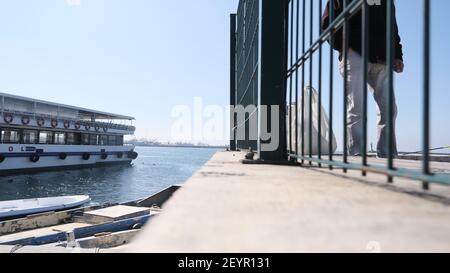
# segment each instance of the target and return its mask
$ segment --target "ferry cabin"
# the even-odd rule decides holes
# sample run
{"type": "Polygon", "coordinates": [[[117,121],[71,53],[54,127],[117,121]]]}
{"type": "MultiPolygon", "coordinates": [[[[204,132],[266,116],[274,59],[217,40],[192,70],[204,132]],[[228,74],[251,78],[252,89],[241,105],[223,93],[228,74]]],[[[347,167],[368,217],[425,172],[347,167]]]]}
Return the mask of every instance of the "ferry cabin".
{"type": "Polygon", "coordinates": [[[116,164],[129,164],[138,157],[133,145],[124,145],[124,136],[134,134],[135,128],[132,124],[133,117],[109,113],[33,99],[8,94],[0,93],[0,103],[1,107],[0,118],[0,174],[22,173],[47,170],[87,167],[116,164]]]}

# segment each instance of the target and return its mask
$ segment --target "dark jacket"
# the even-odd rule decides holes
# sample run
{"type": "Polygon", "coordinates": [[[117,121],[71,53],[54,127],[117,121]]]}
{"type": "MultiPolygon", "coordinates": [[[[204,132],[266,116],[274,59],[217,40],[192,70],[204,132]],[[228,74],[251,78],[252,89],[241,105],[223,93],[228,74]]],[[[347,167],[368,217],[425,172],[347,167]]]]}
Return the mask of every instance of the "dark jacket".
{"type": "MultiPolygon", "coordinates": [[[[381,0],[381,5],[369,5],[369,61],[372,63],[386,63],[386,47],[387,43],[386,39],[387,35],[386,30],[387,9],[386,0],[381,0]]],[[[361,10],[350,19],[349,20],[349,48],[361,54],[362,42],[362,13],[361,10]]],[[[401,39],[398,33],[398,28],[397,21],[395,17],[395,6],[394,9],[394,47],[395,45],[394,59],[399,59],[403,60],[403,53],[401,39]]],[[[343,43],[342,36],[342,26],[336,34],[334,40],[334,49],[338,51],[342,54],[343,43]]],[[[322,29],[325,30],[329,25],[329,12],[330,0],[328,0],[322,19],[322,29]]],[[[334,18],[336,18],[342,13],[343,7],[343,0],[334,0],[335,9],[334,18]]],[[[348,0],[349,4],[354,0],[348,0]]]]}

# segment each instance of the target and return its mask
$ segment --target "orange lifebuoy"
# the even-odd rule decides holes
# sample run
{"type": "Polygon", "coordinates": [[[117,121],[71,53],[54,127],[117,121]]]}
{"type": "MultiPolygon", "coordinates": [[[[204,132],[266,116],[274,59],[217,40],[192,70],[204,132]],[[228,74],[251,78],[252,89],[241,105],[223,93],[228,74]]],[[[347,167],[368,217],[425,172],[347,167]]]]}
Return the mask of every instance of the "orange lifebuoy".
{"type": "Polygon", "coordinates": [[[37,118],[37,125],[40,127],[44,126],[45,122],[45,121],[42,117],[38,117],[40,118],[37,118]]]}
{"type": "Polygon", "coordinates": [[[30,117],[28,116],[23,116],[21,120],[23,125],[28,125],[30,122],[30,117]]]}
{"type": "Polygon", "coordinates": [[[51,122],[51,124],[52,128],[56,128],[58,125],[58,121],[56,119],[52,119],[51,122]]]}
{"type": "Polygon", "coordinates": [[[12,123],[12,122],[14,118],[13,119],[13,114],[9,113],[4,113],[3,116],[4,114],[4,119],[5,123],[9,124],[12,123]]]}
{"type": "Polygon", "coordinates": [[[70,122],[69,121],[65,121],[64,124],[64,128],[67,129],[70,127],[70,122]]]}

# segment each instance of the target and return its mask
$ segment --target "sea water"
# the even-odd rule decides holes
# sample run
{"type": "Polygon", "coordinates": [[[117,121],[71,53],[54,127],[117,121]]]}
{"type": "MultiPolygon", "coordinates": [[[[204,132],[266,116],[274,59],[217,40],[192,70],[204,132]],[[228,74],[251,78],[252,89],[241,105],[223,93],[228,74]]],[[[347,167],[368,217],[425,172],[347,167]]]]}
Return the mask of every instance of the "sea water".
{"type": "Polygon", "coordinates": [[[64,171],[46,172],[35,174],[0,177],[0,201],[8,200],[57,196],[66,195],[89,195],[94,203],[117,202],[123,202],[135,200],[151,195],[173,184],[182,184],[189,178],[218,151],[218,149],[165,147],[137,147],[136,151],[140,154],[131,166],[116,166],[64,171]]]}

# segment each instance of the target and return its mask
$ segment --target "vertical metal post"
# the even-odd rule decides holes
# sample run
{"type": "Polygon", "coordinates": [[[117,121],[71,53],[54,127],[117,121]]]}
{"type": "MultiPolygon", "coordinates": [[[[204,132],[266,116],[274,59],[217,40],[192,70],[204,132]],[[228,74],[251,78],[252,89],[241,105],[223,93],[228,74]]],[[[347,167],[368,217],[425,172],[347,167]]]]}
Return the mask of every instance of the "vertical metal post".
{"type": "MultiPolygon", "coordinates": [[[[261,0],[261,5],[260,32],[261,36],[260,55],[260,69],[261,73],[260,78],[260,106],[267,106],[268,111],[266,128],[270,128],[272,107],[278,107],[281,113],[278,118],[279,128],[277,132],[272,131],[272,135],[277,134],[279,145],[274,151],[270,151],[260,150],[260,156],[261,160],[279,161],[285,161],[286,137],[285,124],[286,126],[285,105],[286,100],[285,95],[286,86],[285,75],[285,35],[287,35],[285,27],[285,6],[288,0],[281,0],[277,1],[269,0],[261,0]]],[[[265,143],[264,139],[259,142],[265,143]]]]}
{"type": "MultiPolygon", "coordinates": [[[[368,99],[368,88],[367,84],[368,72],[368,67],[369,45],[369,7],[366,1],[362,7],[362,46],[363,68],[363,72],[362,70],[363,75],[362,79],[363,97],[363,135],[361,151],[362,155],[362,164],[364,167],[368,165],[367,158],[367,141],[368,129],[367,125],[368,99]]],[[[366,172],[362,170],[362,175],[366,177],[366,172]]]]}
{"type": "MultiPolygon", "coordinates": [[[[329,144],[329,161],[332,162],[333,160],[333,149],[332,151],[333,143],[333,91],[334,57],[334,53],[333,49],[334,45],[334,29],[331,33],[330,38],[330,65],[329,69],[330,79],[329,85],[330,83],[329,90],[329,144]]],[[[334,0],[330,0],[330,13],[329,17],[330,25],[334,20],[334,0]]],[[[329,167],[330,170],[333,170],[333,165],[330,164],[329,167]]]]}
{"type": "MultiPolygon", "coordinates": [[[[298,157],[299,151],[299,140],[298,126],[299,118],[298,114],[299,106],[298,100],[299,90],[299,78],[298,80],[299,74],[299,66],[296,66],[295,71],[296,80],[295,85],[295,94],[296,108],[295,106],[296,111],[295,115],[296,119],[295,130],[295,141],[296,141],[295,153],[298,157]]],[[[296,0],[296,39],[296,50],[295,48],[296,54],[296,63],[298,63],[299,59],[299,31],[300,17],[299,19],[300,11],[300,0],[296,0]]],[[[293,14],[291,14],[291,20],[293,21],[294,19],[293,14]]],[[[294,39],[293,32],[292,33],[291,37],[292,41],[294,39]]],[[[291,0],[292,5],[294,5],[294,0],[291,0]]],[[[293,25],[291,27],[293,30],[293,25]]],[[[292,64],[291,67],[292,69],[292,64]]]]}
{"type": "Polygon", "coordinates": [[[305,102],[304,98],[305,92],[305,71],[304,66],[306,62],[307,61],[303,58],[305,54],[306,31],[306,0],[302,0],[302,58],[301,62],[302,78],[301,92],[302,96],[302,102],[301,100],[302,106],[301,135],[302,142],[301,149],[301,154],[302,158],[301,163],[304,164],[305,148],[305,114],[305,102]]]}
{"type": "MultiPolygon", "coordinates": [[[[321,41],[319,45],[318,60],[319,64],[318,65],[318,137],[318,142],[317,140],[318,146],[318,159],[321,160],[322,158],[322,122],[321,124],[322,116],[322,110],[321,106],[322,104],[322,43],[321,41]]],[[[322,33],[322,27],[321,25],[322,23],[321,19],[322,15],[322,1],[319,1],[319,17],[318,15],[319,21],[319,37],[322,33]]],[[[319,163],[319,167],[321,167],[321,163],[319,163]]]]}
{"type": "MultiPolygon", "coordinates": [[[[293,102],[292,93],[292,85],[290,85],[289,90],[289,96],[288,113],[289,117],[287,121],[288,123],[286,128],[288,128],[289,135],[287,141],[288,141],[287,150],[288,158],[291,153],[293,152],[292,145],[292,106],[293,102]]],[[[289,73],[290,68],[289,55],[289,35],[285,35],[284,40],[285,48],[285,52],[284,61],[285,59],[286,87],[288,86],[287,80],[288,81],[290,81],[292,76],[290,71],[289,73]]],[[[289,28],[289,2],[286,2],[285,9],[285,14],[284,29],[287,31],[289,28]]],[[[290,160],[292,160],[291,157],[290,160]]]]}
{"type": "MultiPolygon", "coordinates": [[[[292,153],[292,114],[293,94],[293,85],[292,80],[293,72],[288,72],[289,88],[289,153],[292,153]]],[[[292,27],[292,23],[289,27],[289,23],[288,19],[285,23],[287,29],[291,28],[291,33],[290,37],[291,41],[290,43],[289,50],[291,52],[289,57],[288,67],[291,68],[292,66],[292,31],[293,33],[292,27]]],[[[291,9],[288,3],[287,7],[286,14],[292,13],[292,7],[291,9]]],[[[287,39],[285,39],[285,43],[289,43],[289,35],[287,35],[287,39]]],[[[286,69],[287,72],[290,69],[286,69]]],[[[286,54],[286,58],[288,57],[286,54]]],[[[292,19],[292,14],[291,17],[292,19]]]]}
{"type": "MultiPolygon", "coordinates": [[[[348,94],[348,47],[349,39],[348,35],[349,29],[347,16],[344,21],[343,30],[343,41],[342,39],[343,45],[343,52],[344,72],[343,79],[344,77],[343,86],[343,91],[344,95],[343,100],[343,153],[343,162],[348,164],[348,154],[347,143],[348,139],[347,122],[347,106],[348,102],[347,98],[348,94]]],[[[344,0],[344,10],[347,6],[348,0],[344,0]]],[[[348,169],[343,168],[344,173],[346,173],[348,169]]]]}
{"type": "MultiPolygon", "coordinates": [[[[294,12],[294,1],[292,0],[288,2],[290,2],[290,56],[290,63],[289,67],[292,68],[294,63],[293,59],[294,41],[294,26],[294,21],[293,23],[294,17],[293,18],[294,12]]],[[[293,85],[293,81],[294,71],[291,71],[290,76],[290,99],[291,105],[290,103],[291,114],[292,112],[292,107],[293,85]]],[[[298,94],[298,79],[296,79],[296,87],[295,94],[298,94]]],[[[292,148],[292,131],[290,131],[290,139],[291,143],[290,145],[292,148]]],[[[295,128],[296,131],[295,136],[295,140],[297,144],[297,125],[295,128]]],[[[297,113],[298,107],[295,108],[296,114],[297,118],[297,113]]],[[[296,98],[296,106],[298,105],[297,100],[296,98]]],[[[294,119],[298,122],[298,118],[294,119]]],[[[291,118],[291,125],[292,123],[292,116],[291,118]]],[[[297,151],[297,148],[295,148],[295,151],[297,151]]]]}
{"type": "MultiPolygon", "coordinates": [[[[313,114],[312,109],[313,95],[312,90],[313,82],[312,84],[313,78],[313,53],[312,50],[310,56],[309,83],[310,87],[309,92],[309,141],[309,158],[312,158],[312,130],[313,126],[312,122],[313,122],[312,116],[313,114]]],[[[314,16],[313,11],[314,4],[313,4],[315,0],[310,0],[310,48],[312,47],[313,43],[313,20],[314,16]]],[[[312,161],[310,160],[308,165],[312,165],[312,161]]]]}
{"type": "MultiPolygon", "coordinates": [[[[236,106],[236,14],[231,14],[230,17],[230,108],[236,106]]],[[[237,124],[236,120],[236,116],[234,112],[231,112],[230,121],[231,132],[230,133],[230,151],[236,151],[236,128],[237,124]]]]}
{"type": "MultiPolygon", "coordinates": [[[[429,175],[430,173],[429,153],[430,149],[430,42],[430,0],[423,0],[424,10],[424,30],[423,51],[424,64],[423,95],[423,170],[424,174],[429,175]]],[[[430,185],[425,180],[423,183],[423,189],[428,190],[430,185]]]]}
{"type": "MultiPolygon", "coordinates": [[[[393,33],[394,25],[394,6],[393,0],[387,0],[387,40],[387,55],[386,53],[387,58],[388,84],[388,91],[389,95],[388,104],[388,124],[387,128],[388,134],[388,169],[393,170],[394,168],[394,153],[393,149],[394,143],[394,83],[393,67],[394,61],[394,37],[393,33]]],[[[393,177],[388,175],[388,182],[391,183],[393,182],[393,177]]]]}

